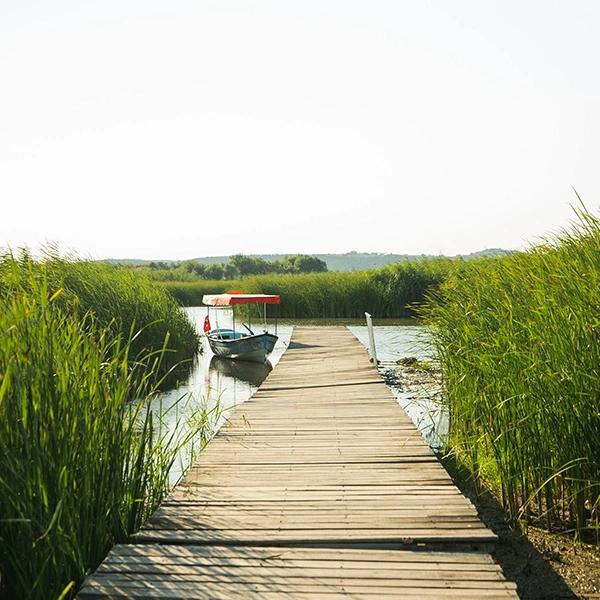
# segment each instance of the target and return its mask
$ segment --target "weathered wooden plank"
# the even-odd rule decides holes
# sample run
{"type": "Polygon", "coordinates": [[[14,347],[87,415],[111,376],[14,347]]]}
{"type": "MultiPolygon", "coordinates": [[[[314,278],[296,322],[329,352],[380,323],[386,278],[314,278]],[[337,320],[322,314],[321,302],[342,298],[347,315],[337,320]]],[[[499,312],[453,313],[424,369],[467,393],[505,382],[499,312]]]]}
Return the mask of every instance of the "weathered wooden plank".
{"type": "MultiPolygon", "coordinates": [[[[135,599],[188,600],[192,597],[196,600],[222,600],[256,598],[263,600],[281,600],[281,598],[301,600],[345,600],[358,598],[375,600],[383,597],[398,598],[398,590],[385,591],[375,589],[359,592],[353,591],[352,595],[344,589],[339,590],[329,589],[325,586],[320,586],[317,592],[311,591],[280,589],[256,589],[247,585],[203,584],[192,591],[179,589],[176,585],[162,589],[132,589],[110,583],[94,582],[84,587],[79,597],[91,600],[111,598],[112,600],[135,599]]],[[[513,590],[458,589],[454,590],[428,589],[418,588],[402,588],[401,595],[402,600],[421,600],[426,597],[438,600],[484,598],[488,600],[499,600],[518,598],[513,590]]]]}
{"type": "Polygon", "coordinates": [[[417,523],[414,527],[398,528],[377,527],[370,524],[368,526],[349,528],[343,526],[335,527],[290,527],[283,529],[274,527],[257,529],[236,527],[216,529],[211,531],[199,529],[159,529],[145,528],[132,537],[134,542],[184,544],[219,543],[226,544],[233,543],[263,544],[318,545],[344,546],[353,545],[397,545],[434,544],[467,545],[492,544],[496,537],[484,528],[460,528],[454,527],[442,528],[420,527],[417,523]]]}
{"type": "Polygon", "coordinates": [[[189,557],[248,558],[259,561],[294,561],[299,559],[322,561],[341,561],[345,564],[353,565],[352,561],[403,564],[410,562],[423,562],[428,564],[449,563],[471,563],[496,565],[488,554],[472,552],[452,552],[420,550],[397,550],[393,551],[372,549],[367,551],[350,548],[338,548],[334,553],[330,550],[298,548],[292,547],[287,548],[266,546],[258,548],[249,548],[245,546],[230,546],[200,545],[194,546],[117,544],[107,558],[122,556],[136,556],[153,557],[158,556],[189,557]]]}
{"type": "Polygon", "coordinates": [[[266,567],[263,574],[257,573],[256,569],[249,571],[242,568],[199,570],[182,569],[171,566],[170,572],[167,568],[162,572],[139,571],[122,569],[99,573],[99,577],[105,576],[110,577],[111,582],[121,581],[123,585],[137,587],[139,580],[143,578],[143,585],[167,586],[178,583],[192,589],[201,584],[222,583],[226,585],[237,584],[253,585],[263,589],[277,587],[288,590],[312,588],[314,590],[324,586],[338,587],[349,591],[364,589],[395,589],[399,591],[405,587],[418,587],[441,589],[514,589],[512,585],[503,578],[493,573],[441,573],[406,571],[406,577],[390,577],[389,573],[369,573],[367,577],[361,576],[357,577],[337,576],[326,574],[301,574],[291,571],[279,575],[266,567]]]}
{"type": "Polygon", "coordinates": [[[227,581],[255,581],[268,579],[269,583],[283,583],[284,578],[292,583],[309,578],[327,579],[329,584],[340,585],[348,581],[368,578],[370,583],[376,584],[378,580],[390,581],[395,580],[415,580],[453,582],[469,581],[474,582],[506,582],[501,570],[489,567],[478,569],[452,569],[447,564],[443,570],[434,565],[423,565],[423,569],[409,568],[394,570],[390,568],[379,568],[372,566],[367,569],[347,569],[342,566],[335,569],[320,566],[284,564],[280,566],[273,566],[261,564],[256,565],[248,564],[238,561],[225,564],[212,561],[205,561],[197,563],[128,560],[116,562],[104,562],[96,573],[100,575],[106,575],[110,573],[135,574],[164,577],[173,574],[192,577],[198,582],[202,578],[206,581],[214,580],[215,574],[226,577],[227,581]]]}

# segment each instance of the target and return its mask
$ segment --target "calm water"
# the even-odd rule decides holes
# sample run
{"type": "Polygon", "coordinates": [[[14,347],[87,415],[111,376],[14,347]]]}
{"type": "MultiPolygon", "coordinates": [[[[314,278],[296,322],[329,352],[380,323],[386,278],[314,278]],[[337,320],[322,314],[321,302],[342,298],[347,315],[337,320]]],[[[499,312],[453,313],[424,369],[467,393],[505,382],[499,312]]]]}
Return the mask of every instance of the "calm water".
{"type": "MultiPolygon", "coordinates": [[[[279,360],[288,345],[293,327],[290,322],[279,323],[277,331],[279,339],[268,364],[264,365],[216,358],[203,339],[203,349],[187,381],[174,389],[156,396],[153,402],[154,411],[162,416],[163,432],[177,432],[178,436],[185,435],[185,420],[199,410],[215,409],[214,430],[220,427],[234,407],[251,397],[279,360]]],[[[397,375],[394,364],[401,358],[415,357],[421,360],[434,361],[435,356],[425,327],[395,322],[392,324],[375,324],[375,334],[378,357],[381,363],[380,369],[402,407],[406,410],[431,446],[438,447],[447,427],[447,420],[435,401],[435,389],[426,383],[412,381],[397,375]]],[[[367,327],[356,321],[336,321],[336,324],[345,324],[361,343],[368,346],[367,327]]],[[[171,474],[172,483],[176,482],[189,463],[193,448],[188,448],[181,455],[171,474]]],[[[200,332],[207,312],[205,307],[189,307],[184,309],[200,332]]],[[[211,325],[225,327],[232,325],[230,311],[219,311],[217,324],[215,317],[215,311],[211,309],[211,325]]],[[[334,324],[329,321],[310,321],[311,325],[323,324],[334,324]]],[[[268,330],[274,333],[274,325],[269,322],[268,330]]],[[[255,332],[262,331],[261,327],[253,326],[255,332]]]]}

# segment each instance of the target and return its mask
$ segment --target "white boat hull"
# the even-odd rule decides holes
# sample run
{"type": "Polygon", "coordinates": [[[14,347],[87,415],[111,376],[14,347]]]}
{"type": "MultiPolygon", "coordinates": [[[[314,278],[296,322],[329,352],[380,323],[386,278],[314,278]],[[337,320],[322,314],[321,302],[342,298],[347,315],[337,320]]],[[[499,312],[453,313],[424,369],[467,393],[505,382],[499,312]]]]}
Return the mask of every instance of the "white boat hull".
{"type": "Polygon", "coordinates": [[[251,335],[243,335],[238,333],[233,335],[229,334],[230,330],[213,330],[206,335],[211,349],[216,356],[221,357],[260,363],[264,363],[267,359],[267,355],[271,353],[274,347],[278,337],[272,334],[266,333],[251,335]]]}

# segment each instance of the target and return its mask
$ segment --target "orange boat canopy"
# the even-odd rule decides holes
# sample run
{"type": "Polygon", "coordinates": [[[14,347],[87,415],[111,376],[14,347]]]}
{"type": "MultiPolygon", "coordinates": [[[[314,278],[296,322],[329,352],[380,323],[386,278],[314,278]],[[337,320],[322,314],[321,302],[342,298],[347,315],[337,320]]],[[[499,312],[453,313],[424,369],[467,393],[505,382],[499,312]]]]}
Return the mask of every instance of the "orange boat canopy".
{"type": "Polygon", "coordinates": [[[211,306],[228,306],[246,304],[280,304],[280,295],[250,294],[242,294],[235,293],[233,294],[222,294],[204,295],[202,300],[203,304],[211,306]]]}

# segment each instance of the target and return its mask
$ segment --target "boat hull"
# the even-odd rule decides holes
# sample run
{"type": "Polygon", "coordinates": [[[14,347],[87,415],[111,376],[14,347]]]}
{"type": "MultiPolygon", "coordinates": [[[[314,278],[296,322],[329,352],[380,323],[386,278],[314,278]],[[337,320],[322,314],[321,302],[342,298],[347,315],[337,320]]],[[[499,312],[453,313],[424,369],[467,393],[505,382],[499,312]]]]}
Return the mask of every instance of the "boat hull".
{"type": "Polygon", "coordinates": [[[218,332],[209,332],[207,336],[208,342],[213,353],[218,357],[235,359],[253,362],[264,363],[268,354],[273,350],[278,337],[272,334],[266,333],[245,336],[234,339],[219,339],[218,332]]]}

